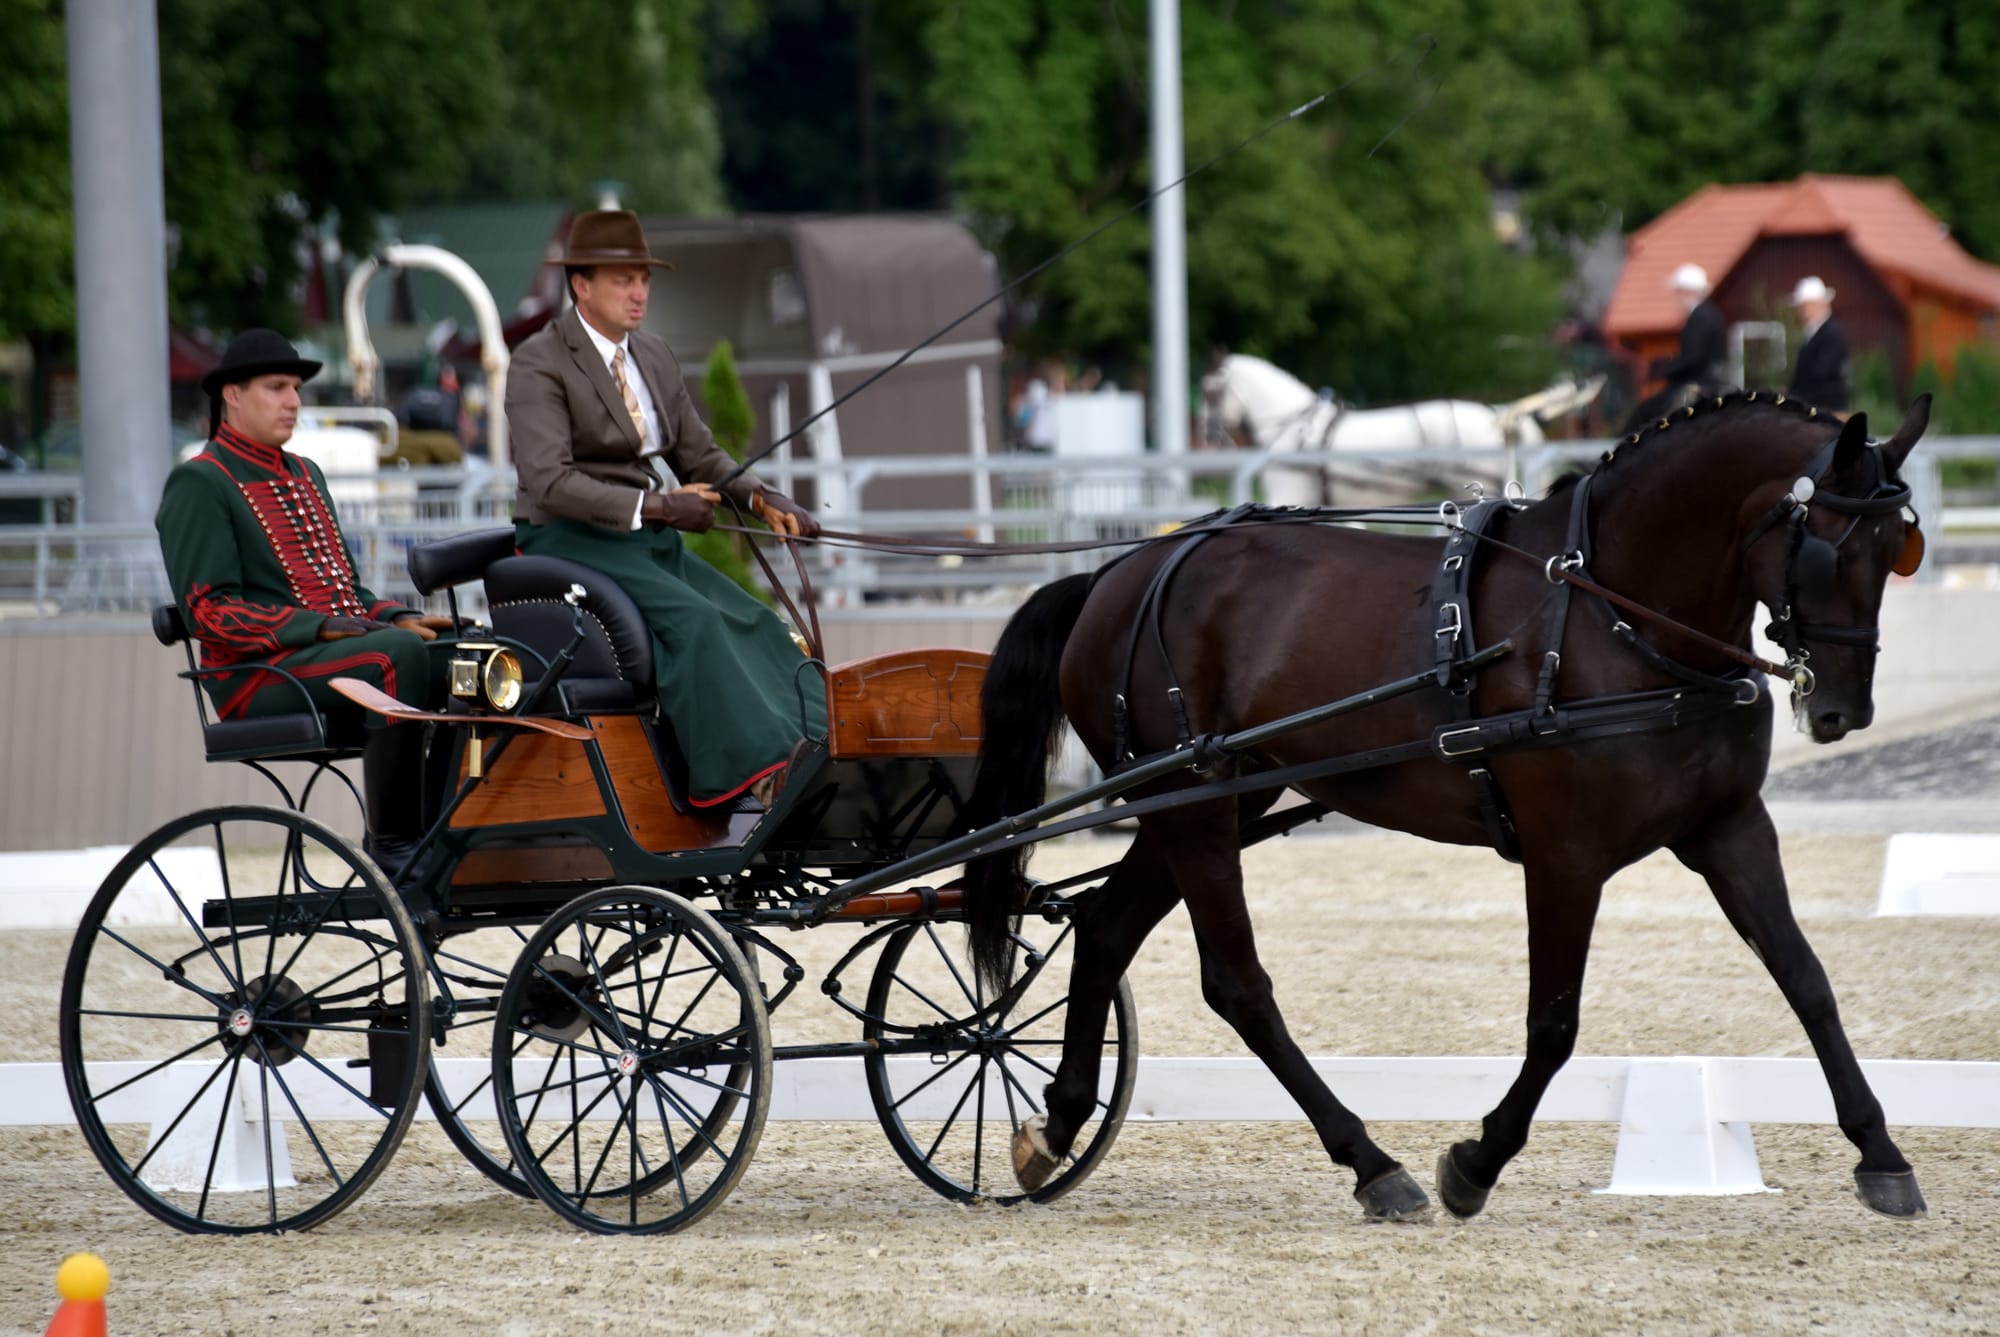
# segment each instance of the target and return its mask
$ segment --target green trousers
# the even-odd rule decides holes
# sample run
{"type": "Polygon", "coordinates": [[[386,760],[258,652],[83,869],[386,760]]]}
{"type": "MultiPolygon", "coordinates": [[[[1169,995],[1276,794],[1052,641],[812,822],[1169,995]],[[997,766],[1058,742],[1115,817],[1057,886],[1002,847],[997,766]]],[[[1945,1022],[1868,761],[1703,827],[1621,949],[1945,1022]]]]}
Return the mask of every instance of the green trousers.
{"type": "MultiPolygon", "coordinates": [[[[419,709],[434,709],[445,701],[449,653],[400,628],[383,630],[309,645],[288,653],[276,664],[301,680],[314,705],[322,712],[351,713],[359,709],[327,685],[333,677],[356,677],[419,709]]],[[[247,688],[251,694],[236,707],[234,718],[255,717],[304,712],[306,707],[296,686],[272,673],[241,673],[206,681],[216,705],[238,701],[247,688]]]]}
{"type": "Polygon", "coordinates": [[[780,618],[706,562],[687,551],[680,534],[672,530],[616,531],[560,520],[547,525],[516,525],[522,553],[566,558],[612,577],[641,610],[652,632],[656,686],[662,712],[673,728],[689,764],[691,799],[709,804],[737,794],[788,759],[792,748],[805,736],[826,737],[825,678],[807,663],[780,618]]]}

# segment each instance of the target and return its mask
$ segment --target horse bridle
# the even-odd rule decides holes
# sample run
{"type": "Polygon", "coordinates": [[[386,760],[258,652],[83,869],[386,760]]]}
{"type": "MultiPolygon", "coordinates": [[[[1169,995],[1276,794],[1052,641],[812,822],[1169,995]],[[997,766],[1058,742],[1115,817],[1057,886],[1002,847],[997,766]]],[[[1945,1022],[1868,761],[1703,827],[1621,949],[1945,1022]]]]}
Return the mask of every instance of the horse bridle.
{"type": "MultiPolygon", "coordinates": [[[[1782,522],[1788,529],[1788,543],[1782,591],[1764,635],[1786,649],[1795,694],[1809,697],[1816,686],[1806,642],[1861,647],[1874,654],[1880,647],[1879,624],[1842,626],[1805,621],[1800,598],[1815,600],[1834,592],[1840,550],[1864,519],[1904,511],[1911,501],[1911,488],[1885,468],[1883,451],[1872,441],[1862,453],[1872,475],[1867,496],[1846,496],[1821,487],[1839,443],[1835,440],[1816,454],[1790,489],[1751,530],[1738,547],[1742,553],[1782,522]],[[1814,506],[1850,518],[1838,536],[1830,539],[1811,532],[1806,522],[1814,506]]],[[[1898,575],[1913,575],[1921,561],[1925,543],[1913,513],[1906,521],[1907,529],[1903,548],[1892,568],[1898,575]]]]}

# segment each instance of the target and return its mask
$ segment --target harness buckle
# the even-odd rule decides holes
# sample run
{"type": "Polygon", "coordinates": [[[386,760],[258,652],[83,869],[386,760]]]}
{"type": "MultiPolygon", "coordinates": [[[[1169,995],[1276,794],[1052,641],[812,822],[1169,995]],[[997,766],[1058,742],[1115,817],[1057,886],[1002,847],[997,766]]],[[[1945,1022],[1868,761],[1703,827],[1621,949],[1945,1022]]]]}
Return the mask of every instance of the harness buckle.
{"type": "Polygon", "coordinates": [[[1463,628],[1459,603],[1449,602],[1442,606],[1440,624],[1434,633],[1434,638],[1442,638],[1448,636],[1455,641],[1461,636],[1463,628]]]}
{"type": "Polygon", "coordinates": [[[1527,505],[1525,486],[1517,479],[1508,479],[1503,488],[1503,498],[1514,509],[1525,509],[1527,505]]]}
{"type": "Polygon", "coordinates": [[[1560,583],[1559,572],[1568,572],[1580,569],[1585,564],[1581,552],[1572,552],[1552,555],[1544,565],[1545,578],[1552,584],[1560,583]]]}
{"type": "Polygon", "coordinates": [[[1454,554],[1445,558],[1442,564],[1442,569],[1447,572],[1456,571],[1463,563],[1463,554],[1454,554]]]}
{"type": "Polygon", "coordinates": [[[1486,750],[1476,740],[1481,731],[1480,726],[1474,725],[1455,729],[1442,730],[1435,736],[1434,745],[1442,758],[1449,759],[1473,755],[1486,750]],[[1451,740],[1470,737],[1475,740],[1471,746],[1453,748],[1451,740]]]}
{"type": "Polygon", "coordinates": [[[1463,530],[1463,520],[1461,510],[1455,502],[1448,499],[1441,502],[1439,506],[1439,519],[1448,529],[1463,530]]]}

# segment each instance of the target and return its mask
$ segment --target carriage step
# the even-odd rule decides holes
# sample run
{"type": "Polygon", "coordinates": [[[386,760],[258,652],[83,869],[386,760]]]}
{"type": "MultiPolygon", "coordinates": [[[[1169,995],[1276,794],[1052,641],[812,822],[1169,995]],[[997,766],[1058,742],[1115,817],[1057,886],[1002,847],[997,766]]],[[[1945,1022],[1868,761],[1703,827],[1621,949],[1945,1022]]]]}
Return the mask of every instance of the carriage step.
{"type": "Polygon", "coordinates": [[[246,928],[308,928],[322,923],[382,919],[384,915],[379,899],[366,888],[331,892],[310,892],[277,896],[246,897],[205,900],[202,911],[202,927],[240,930],[246,928]]]}

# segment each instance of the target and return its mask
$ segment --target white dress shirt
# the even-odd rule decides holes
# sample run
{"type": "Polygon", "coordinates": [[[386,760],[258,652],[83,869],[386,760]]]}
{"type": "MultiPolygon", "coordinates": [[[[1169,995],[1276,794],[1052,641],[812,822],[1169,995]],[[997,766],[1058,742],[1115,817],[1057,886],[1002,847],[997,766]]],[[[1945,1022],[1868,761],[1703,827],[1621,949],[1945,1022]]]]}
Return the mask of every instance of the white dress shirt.
{"type": "MultiPolygon", "coordinates": [[[[625,353],[626,379],[639,405],[644,424],[640,454],[663,478],[664,490],[670,491],[678,484],[664,460],[661,428],[656,408],[644,377],[639,371],[626,336],[614,343],[587,320],[580,318],[580,322],[604,362],[615,386],[617,376],[612,366],[616,353],[622,349],[625,353]]],[[[631,529],[636,530],[642,526],[643,494],[635,508],[631,529]]]]}

